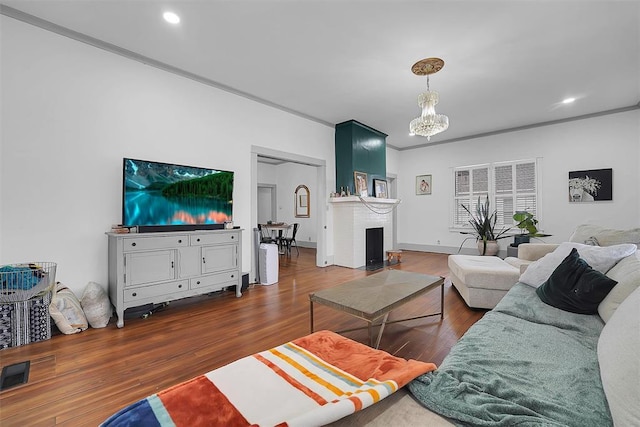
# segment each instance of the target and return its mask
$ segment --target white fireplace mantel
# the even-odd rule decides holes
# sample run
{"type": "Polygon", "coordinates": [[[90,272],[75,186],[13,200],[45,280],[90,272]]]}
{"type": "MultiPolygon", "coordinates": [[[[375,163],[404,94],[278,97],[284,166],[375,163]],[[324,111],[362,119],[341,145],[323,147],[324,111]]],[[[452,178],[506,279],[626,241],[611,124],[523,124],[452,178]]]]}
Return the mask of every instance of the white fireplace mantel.
{"type": "Polygon", "coordinates": [[[396,199],[386,199],[370,197],[362,198],[355,196],[347,197],[333,197],[328,200],[333,205],[334,227],[334,264],[351,268],[359,268],[366,265],[366,250],[365,246],[366,240],[366,229],[379,227],[383,227],[383,250],[385,251],[393,249],[393,234],[392,219],[393,211],[400,200],[396,199]]]}

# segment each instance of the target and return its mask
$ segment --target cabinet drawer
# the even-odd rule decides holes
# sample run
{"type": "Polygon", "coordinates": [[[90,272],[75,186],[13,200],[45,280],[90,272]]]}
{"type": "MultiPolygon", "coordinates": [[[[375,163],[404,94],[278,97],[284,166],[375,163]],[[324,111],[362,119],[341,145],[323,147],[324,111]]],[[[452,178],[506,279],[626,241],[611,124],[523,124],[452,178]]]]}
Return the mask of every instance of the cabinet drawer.
{"type": "MultiPolygon", "coordinates": [[[[237,282],[240,276],[238,270],[228,272],[204,276],[197,278],[191,279],[190,284],[190,289],[196,289],[209,286],[232,282],[234,281],[237,282]]],[[[230,285],[237,284],[235,283],[231,283],[230,285]]]]}
{"type": "Polygon", "coordinates": [[[213,233],[211,234],[198,234],[190,236],[191,241],[191,245],[215,244],[230,243],[238,243],[238,233],[213,233]]]}
{"type": "Polygon", "coordinates": [[[228,283],[223,283],[197,288],[197,293],[202,294],[219,291],[225,288],[227,288],[238,285],[234,282],[226,282],[228,283]]]}
{"type": "Polygon", "coordinates": [[[179,235],[175,236],[140,237],[123,238],[124,249],[123,247],[124,252],[131,251],[161,249],[173,248],[187,246],[189,242],[189,236],[185,235],[179,235]]]}
{"type": "Polygon", "coordinates": [[[181,281],[179,282],[173,282],[149,286],[134,288],[128,288],[124,290],[124,301],[129,302],[137,300],[142,300],[146,298],[151,298],[157,296],[180,292],[188,290],[188,281],[181,281]]]}

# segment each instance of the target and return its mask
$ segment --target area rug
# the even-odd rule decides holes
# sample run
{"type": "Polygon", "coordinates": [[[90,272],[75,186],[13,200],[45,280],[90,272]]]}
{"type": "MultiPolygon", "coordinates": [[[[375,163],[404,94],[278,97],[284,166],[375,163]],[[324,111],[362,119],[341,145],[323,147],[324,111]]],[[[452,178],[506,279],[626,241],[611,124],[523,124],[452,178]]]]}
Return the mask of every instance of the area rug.
{"type": "Polygon", "coordinates": [[[143,426],[322,426],[368,407],[393,393],[417,376],[437,368],[434,364],[399,358],[328,331],[320,331],[271,349],[249,356],[143,399],[119,411],[103,423],[103,427],[143,426]]]}

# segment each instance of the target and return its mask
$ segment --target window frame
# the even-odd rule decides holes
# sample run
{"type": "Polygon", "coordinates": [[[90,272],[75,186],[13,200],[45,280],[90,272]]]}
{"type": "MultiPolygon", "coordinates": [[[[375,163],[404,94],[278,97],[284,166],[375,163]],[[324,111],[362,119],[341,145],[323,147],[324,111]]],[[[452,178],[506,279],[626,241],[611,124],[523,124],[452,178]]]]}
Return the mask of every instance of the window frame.
{"type": "MultiPolygon", "coordinates": [[[[508,200],[511,205],[511,210],[507,209],[510,214],[509,222],[505,216],[505,210],[499,212],[498,228],[516,226],[511,214],[523,209],[522,204],[523,200],[533,200],[533,207],[525,206],[527,210],[535,215],[536,219],[541,222],[542,205],[541,200],[541,158],[529,158],[516,160],[452,167],[452,196],[450,202],[449,229],[456,232],[471,230],[471,226],[468,222],[469,215],[459,206],[462,202],[473,211],[480,195],[482,200],[488,195],[492,211],[496,208],[498,199],[508,200]],[[518,165],[533,164],[534,175],[533,180],[534,190],[518,190],[518,165]],[[505,166],[512,167],[511,184],[511,192],[503,190],[498,194],[496,188],[496,169],[505,166]],[[458,193],[459,188],[458,181],[459,173],[468,172],[468,187],[468,191],[458,193]],[[486,169],[487,182],[485,190],[483,181],[484,177],[481,172],[486,169]],[[474,182],[474,170],[478,177],[482,181],[474,182]]],[[[463,188],[467,185],[461,182],[463,188]]],[[[506,206],[503,201],[502,206],[506,206]]]]}

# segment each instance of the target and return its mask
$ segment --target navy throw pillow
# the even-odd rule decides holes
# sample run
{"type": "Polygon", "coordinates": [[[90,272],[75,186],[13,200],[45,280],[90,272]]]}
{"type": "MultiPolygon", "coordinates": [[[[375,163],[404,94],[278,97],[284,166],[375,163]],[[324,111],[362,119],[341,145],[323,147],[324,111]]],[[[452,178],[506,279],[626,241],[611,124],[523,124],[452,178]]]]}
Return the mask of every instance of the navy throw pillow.
{"type": "Polygon", "coordinates": [[[547,304],[566,311],[582,314],[595,314],[600,303],[617,283],[617,282],[589,266],[587,262],[580,257],[578,252],[574,247],[571,252],[555,270],[551,275],[536,291],[540,299],[547,304]]]}

